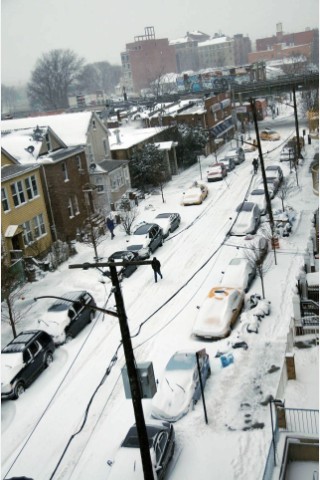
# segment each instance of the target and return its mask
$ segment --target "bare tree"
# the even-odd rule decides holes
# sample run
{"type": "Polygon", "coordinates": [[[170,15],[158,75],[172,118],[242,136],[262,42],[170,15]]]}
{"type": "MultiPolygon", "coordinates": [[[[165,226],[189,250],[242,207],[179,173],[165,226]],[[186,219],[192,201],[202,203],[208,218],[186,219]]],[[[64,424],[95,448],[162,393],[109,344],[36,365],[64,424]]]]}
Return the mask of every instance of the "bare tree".
{"type": "Polygon", "coordinates": [[[284,205],[285,200],[291,196],[295,192],[297,188],[293,183],[291,179],[283,178],[283,181],[279,187],[276,196],[281,200],[282,208],[283,213],[285,210],[285,203],[284,205]]]}
{"type": "Polygon", "coordinates": [[[134,223],[139,214],[139,209],[136,207],[130,207],[130,205],[129,204],[129,208],[125,208],[120,210],[121,224],[121,228],[127,235],[131,235],[132,231],[131,230],[134,223]]]}
{"type": "Polygon", "coordinates": [[[81,71],[84,60],[77,56],[72,50],[55,49],[43,55],[37,62],[35,68],[31,74],[31,80],[28,84],[27,89],[28,96],[32,105],[38,107],[45,109],[51,109],[68,108],[68,90],[72,84],[76,81],[81,71]]]}
{"type": "Polygon", "coordinates": [[[1,289],[2,301],[3,305],[1,319],[5,322],[10,324],[14,338],[17,336],[16,325],[22,320],[22,315],[16,307],[16,303],[23,293],[23,289],[21,281],[17,272],[14,271],[12,266],[7,263],[4,257],[1,260],[1,289]]]}
{"type": "Polygon", "coordinates": [[[260,249],[252,244],[246,248],[244,252],[245,256],[249,262],[250,266],[255,269],[256,274],[260,277],[261,284],[262,294],[263,299],[265,299],[264,276],[271,267],[271,260],[267,257],[265,258],[261,253],[260,249]]]}
{"type": "Polygon", "coordinates": [[[101,242],[106,238],[106,234],[105,225],[101,225],[101,222],[99,222],[100,217],[95,214],[88,216],[84,224],[84,226],[82,238],[82,242],[88,245],[93,247],[96,260],[98,257],[98,247],[101,242]]]}

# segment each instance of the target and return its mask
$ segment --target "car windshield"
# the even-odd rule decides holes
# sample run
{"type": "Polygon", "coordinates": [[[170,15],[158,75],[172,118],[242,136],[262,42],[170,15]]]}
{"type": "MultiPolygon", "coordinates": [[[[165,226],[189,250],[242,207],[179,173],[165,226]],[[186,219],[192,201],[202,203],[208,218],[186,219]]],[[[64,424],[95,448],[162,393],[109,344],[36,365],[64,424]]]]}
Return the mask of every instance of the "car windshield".
{"type": "Polygon", "coordinates": [[[239,205],[236,210],[238,212],[243,211],[250,212],[253,208],[253,204],[249,202],[245,202],[245,203],[239,205]]]}
{"type": "Polygon", "coordinates": [[[129,249],[132,250],[137,251],[142,249],[143,248],[144,248],[142,244],[138,244],[136,245],[130,245],[129,249]]]}
{"type": "MultiPolygon", "coordinates": [[[[121,446],[123,447],[132,448],[140,448],[139,440],[136,427],[134,425],[129,431],[126,436],[121,446]]],[[[153,438],[156,434],[158,432],[158,428],[149,425],[145,427],[147,427],[147,431],[149,447],[151,448],[153,444],[153,438]]]]}
{"type": "Polygon", "coordinates": [[[235,258],[231,260],[229,264],[232,265],[239,265],[244,262],[244,259],[240,258],[235,258]]]}
{"type": "Polygon", "coordinates": [[[150,229],[150,225],[146,224],[148,225],[143,225],[139,227],[138,228],[134,233],[134,235],[144,235],[148,233],[150,229]]]}
{"type": "Polygon", "coordinates": [[[252,195],[263,195],[265,194],[264,189],[256,189],[252,191],[251,194],[252,195]]]}
{"type": "Polygon", "coordinates": [[[173,214],[167,213],[164,213],[157,215],[156,218],[168,218],[173,214]]]}
{"type": "Polygon", "coordinates": [[[173,356],[168,363],[166,369],[167,371],[174,370],[188,370],[193,369],[196,362],[196,356],[195,354],[185,353],[180,353],[173,356]]]}
{"type": "Polygon", "coordinates": [[[70,302],[69,301],[62,302],[64,301],[60,300],[58,301],[53,303],[48,309],[49,312],[56,311],[54,312],[68,310],[70,306],[70,302]]]}
{"type": "Polygon", "coordinates": [[[116,252],[109,257],[109,259],[121,259],[130,260],[132,258],[132,254],[131,256],[130,252],[124,251],[120,252],[116,252]]]}

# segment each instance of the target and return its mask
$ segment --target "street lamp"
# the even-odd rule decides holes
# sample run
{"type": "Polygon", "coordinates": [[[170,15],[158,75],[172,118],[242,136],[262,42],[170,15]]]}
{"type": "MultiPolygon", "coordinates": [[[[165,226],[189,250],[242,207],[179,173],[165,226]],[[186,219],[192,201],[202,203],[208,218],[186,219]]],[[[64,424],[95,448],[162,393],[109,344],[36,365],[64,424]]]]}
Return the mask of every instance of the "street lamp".
{"type": "MultiPolygon", "coordinates": [[[[115,262],[89,263],[69,265],[70,269],[80,268],[85,270],[90,268],[109,267],[111,280],[113,287],[113,291],[115,298],[117,311],[116,316],[118,317],[127,369],[132,400],[137,430],[139,441],[141,458],[144,476],[144,480],[154,480],[154,476],[150,454],[149,442],[144,417],[141,399],[139,378],[137,373],[136,366],[128,324],[116,266],[127,266],[129,263],[125,261],[115,262]]],[[[140,261],[131,261],[130,265],[151,265],[152,260],[140,261]]]]}

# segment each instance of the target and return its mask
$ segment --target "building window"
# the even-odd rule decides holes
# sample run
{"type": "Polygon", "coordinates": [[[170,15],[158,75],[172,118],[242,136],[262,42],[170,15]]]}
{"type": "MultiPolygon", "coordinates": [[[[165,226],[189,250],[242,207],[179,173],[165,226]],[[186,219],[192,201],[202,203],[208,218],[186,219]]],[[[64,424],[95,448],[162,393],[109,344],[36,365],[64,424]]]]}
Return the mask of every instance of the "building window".
{"type": "Polygon", "coordinates": [[[68,207],[69,218],[73,218],[74,217],[74,213],[72,200],[70,197],[68,201],[68,205],[67,209],[68,207]]]}
{"type": "Polygon", "coordinates": [[[68,181],[69,180],[67,168],[65,161],[64,163],[63,161],[62,166],[62,170],[64,178],[64,181],[68,181]]]}
{"type": "Polygon", "coordinates": [[[14,203],[14,204],[16,207],[22,204],[26,203],[25,196],[23,188],[22,181],[18,181],[12,184],[11,185],[11,192],[14,203]]]}
{"type": "Polygon", "coordinates": [[[41,236],[46,234],[45,224],[44,223],[43,214],[39,214],[39,215],[33,218],[34,231],[34,235],[36,239],[40,237],[41,236]]]}
{"type": "Polygon", "coordinates": [[[95,186],[97,187],[97,193],[101,193],[104,192],[104,185],[100,184],[95,186]]]}
{"type": "Polygon", "coordinates": [[[74,214],[77,215],[80,213],[78,200],[76,195],[74,195],[73,200],[73,206],[74,214]]]}
{"type": "Polygon", "coordinates": [[[113,190],[117,190],[122,186],[124,185],[124,181],[123,177],[122,172],[118,170],[111,176],[111,189],[113,190]]]}
{"type": "Polygon", "coordinates": [[[109,152],[108,147],[108,143],[106,139],[103,139],[103,146],[105,154],[105,156],[108,156],[109,152]]]}
{"type": "Polygon", "coordinates": [[[36,178],[33,174],[32,176],[26,178],[25,181],[25,185],[28,199],[31,200],[35,197],[38,196],[38,189],[37,185],[36,178]]]}
{"type": "Polygon", "coordinates": [[[77,169],[80,171],[84,170],[82,168],[82,161],[80,155],[77,155],[76,157],[76,161],[77,169]]]}
{"type": "Polygon", "coordinates": [[[28,221],[22,224],[23,230],[23,237],[24,245],[26,246],[33,242],[33,236],[31,228],[31,223],[32,222],[28,221]]]}
{"type": "Polygon", "coordinates": [[[88,151],[89,163],[94,163],[94,157],[93,153],[92,146],[91,144],[88,144],[87,149],[88,147],[88,151]]]}
{"type": "Polygon", "coordinates": [[[2,199],[2,205],[4,212],[10,211],[10,209],[8,197],[7,193],[6,188],[2,187],[1,189],[2,199]]]}
{"type": "Polygon", "coordinates": [[[47,132],[45,135],[45,138],[46,144],[48,151],[51,151],[52,149],[51,141],[50,136],[47,132]]]}

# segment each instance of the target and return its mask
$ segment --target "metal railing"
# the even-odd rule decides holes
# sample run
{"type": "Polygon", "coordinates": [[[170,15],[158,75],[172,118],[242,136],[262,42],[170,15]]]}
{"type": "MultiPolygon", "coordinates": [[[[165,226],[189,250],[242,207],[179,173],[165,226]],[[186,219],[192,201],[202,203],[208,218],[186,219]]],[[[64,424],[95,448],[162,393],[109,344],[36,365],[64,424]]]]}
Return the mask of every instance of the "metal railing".
{"type": "Polygon", "coordinates": [[[280,430],[282,431],[291,432],[313,436],[319,436],[319,410],[302,409],[290,408],[284,408],[284,423],[280,430]]]}

